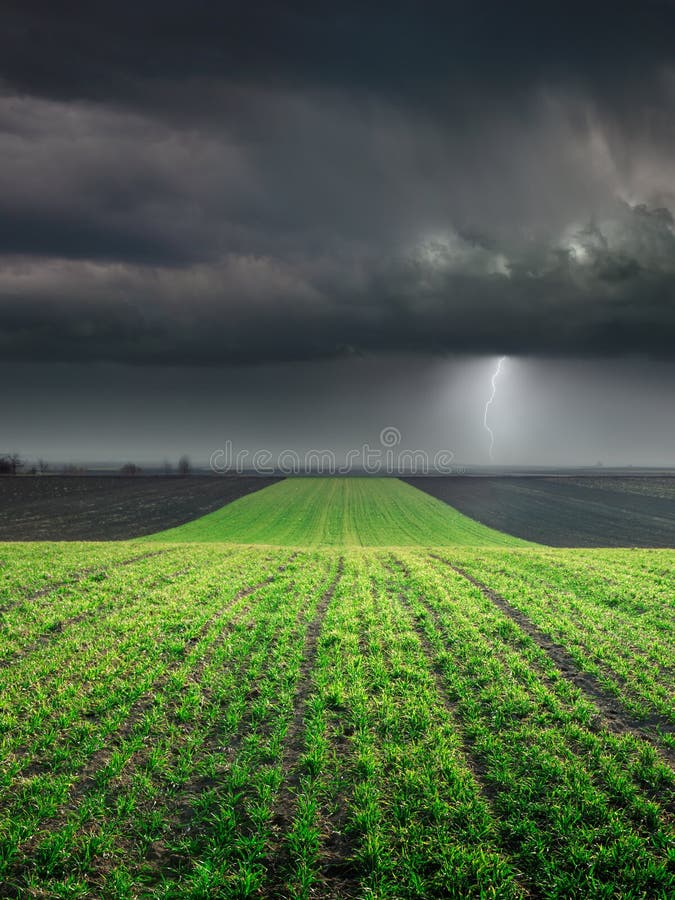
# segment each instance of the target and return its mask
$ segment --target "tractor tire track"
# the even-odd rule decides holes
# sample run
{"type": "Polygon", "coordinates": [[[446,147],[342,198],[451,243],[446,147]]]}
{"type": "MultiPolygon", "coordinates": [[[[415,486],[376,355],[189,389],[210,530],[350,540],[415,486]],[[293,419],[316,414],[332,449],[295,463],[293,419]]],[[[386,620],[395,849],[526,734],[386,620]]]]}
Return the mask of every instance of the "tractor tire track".
{"type": "Polygon", "coordinates": [[[632,716],[612,694],[605,690],[595,676],[582,670],[569,652],[562,646],[556,643],[524,614],[491,588],[472,576],[462,568],[435,554],[429,555],[444,564],[475,587],[521,629],[548,656],[562,676],[577,688],[598,709],[602,726],[619,735],[629,733],[650,743],[671,767],[675,769],[675,751],[661,743],[653,728],[658,728],[667,733],[675,733],[675,728],[665,717],[654,714],[645,719],[632,716]]]}
{"type": "MultiPolygon", "coordinates": [[[[353,791],[346,790],[343,784],[338,793],[334,794],[329,810],[320,805],[317,810],[317,820],[321,833],[319,852],[319,876],[317,880],[317,896],[348,898],[356,898],[362,890],[361,880],[363,875],[354,860],[359,848],[355,836],[348,831],[349,825],[350,809],[353,802],[353,791]]],[[[329,746],[337,758],[343,761],[351,759],[355,762],[352,746],[345,731],[341,729],[338,719],[334,717],[328,723],[329,746]]]]}

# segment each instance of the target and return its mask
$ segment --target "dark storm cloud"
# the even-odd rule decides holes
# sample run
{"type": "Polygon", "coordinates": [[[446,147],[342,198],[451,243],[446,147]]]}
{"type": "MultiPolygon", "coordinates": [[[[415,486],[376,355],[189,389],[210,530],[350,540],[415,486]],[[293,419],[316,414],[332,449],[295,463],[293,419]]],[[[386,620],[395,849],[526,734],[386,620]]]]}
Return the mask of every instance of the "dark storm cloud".
{"type": "Polygon", "coordinates": [[[158,2],[105,4],[14,2],[4,3],[1,52],[7,77],[24,90],[53,97],[135,100],[149,87],[147,80],[183,81],[187,78],[200,77],[301,87],[320,86],[367,88],[382,93],[442,97],[453,91],[447,82],[456,78],[488,85],[491,93],[498,87],[526,86],[551,76],[591,82],[620,96],[619,72],[642,74],[672,59],[672,0],[644,0],[637,15],[634,2],[583,2],[579,0],[548,4],[535,0],[514,0],[510,3],[465,1],[424,3],[290,2],[230,2],[226,4],[158,2]]]}
{"type": "Polygon", "coordinates": [[[673,3],[652,1],[635,11],[634,4],[469,3],[386,6],[294,4],[112,4],[7,4],[0,36],[0,350],[5,357],[187,363],[310,358],[373,350],[591,354],[635,352],[671,356],[675,345],[675,208],[673,3]]]}

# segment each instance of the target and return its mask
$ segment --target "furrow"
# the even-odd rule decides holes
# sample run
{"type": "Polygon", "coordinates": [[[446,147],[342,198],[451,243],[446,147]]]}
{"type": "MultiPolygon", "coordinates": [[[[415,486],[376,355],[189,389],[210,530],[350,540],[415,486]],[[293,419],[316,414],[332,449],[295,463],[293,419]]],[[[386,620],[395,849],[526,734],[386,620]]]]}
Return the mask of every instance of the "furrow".
{"type": "MultiPolygon", "coordinates": [[[[437,688],[439,696],[445,708],[450,715],[461,744],[466,763],[482,796],[487,802],[494,813],[493,805],[497,792],[493,786],[485,781],[485,767],[475,754],[473,744],[461,724],[461,717],[457,703],[450,698],[445,688],[442,675],[438,669],[433,649],[426,635],[417,622],[414,610],[404,594],[400,593],[396,597],[409,615],[413,627],[419,639],[437,688]]],[[[438,629],[441,621],[435,611],[423,604],[425,609],[438,629]]]]}
{"type": "Polygon", "coordinates": [[[615,733],[620,734],[628,732],[652,743],[669,765],[675,769],[675,751],[661,743],[654,731],[655,727],[667,733],[675,731],[674,726],[663,717],[653,714],[646,720],[632,717],[617,700],[603,688],[595,676],[582,670],[567,650],[554,642],[526,616],[495,591],[456,565],[436,554],[429,554],[435,559],[443,563],[474,586],[532,639],[537,646],[547,654],[561,674],[584,694],[598,709],[604,726],[615,733]]]}

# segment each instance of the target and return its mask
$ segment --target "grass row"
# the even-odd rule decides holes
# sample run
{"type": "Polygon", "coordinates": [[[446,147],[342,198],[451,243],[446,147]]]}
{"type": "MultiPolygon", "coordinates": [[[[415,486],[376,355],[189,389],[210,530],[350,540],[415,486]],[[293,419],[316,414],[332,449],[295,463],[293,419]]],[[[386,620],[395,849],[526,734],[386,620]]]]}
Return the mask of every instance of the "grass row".
{"type": "Polygon", "coordinates": [[[262,567],[259,555],[251,552],[222,561],[214,553],[209,565],[185,579],[169,583],[154,591],[138,590],[141,573],[119,585],[114,612],[106,618],[90,617],[60,634],[58,640],[19,660],[10,670],[2,691],[2,780],[0,784],[0,874],[12,866],[23,842],[30,839],[38,822],[60,814],[83,770],[92,776],[117,749],[114,736],[127,725],[131,715],[153,705],[158,690],[186,660],[191,661],[219,634],[219,615],[235,599],[241,587],[260,579],[261,572],[275,571],[274,561],[262,567]]]}
{"type": "Polygon", "coordinates": [[[110,568],[147,554],[154,549],[131,542],[93,544],[81,543],[19,543],[0,544],[0,615],[38,592],[48,592],[65,583],[76,584],[89,576],[100,577],[110,568]]]}
{"type": "MultiPolygon", "coordinates": [[[[364,897],[388,899],[422,897],[669,897],[675,890],[672,862],[675,775],[651,744],[635,733],[618,734],[607,727],[598,708],[497,605],[443,562],[416,548],[291,550],[196,543],[153,546],[170,552],[121,565],[138,554],[138,545],[122,547],[112,559],[103,545],[53,553],[57,584],[30,600],[16,592],[0,633],[0,894],[78,898],[364,897]]],[[[634,698],[633,682],[618,677],[625,662],[648,673],[633,679],[664,699],[668,684],[669,555],[595,552],[578,557],[568,551],[441,548],[434,550],[497,590],[541,627],[607,678],[616,673],[617,692],[634,698]]],[[[17,585],[25,585],[31,554],[19,546],[17,585]]],[[[9,576],[13,550],[1,549],[9,576]]]]}
{"type": "Polygon", "coordinates": [[[617,736],[596,723],[595,710],[557,671],[546,655],[472,585],[446,571],[435,561],[408,554],[387,589],[400,594],[430,648],[433,665],[438,667],[485,783],[491,793],[501,844],[531,886],[548,897],[575,896],[667,896],[675,887],[669,856],[672,846],[672,806],[675,775],[649,744],[630,734],[617,736]]]}
{"type": "Polygon", "coordinates": [[[283,664],[298,643],[299,627],[291,613],[305,612],[306,591],[315,594],[326,577],[326,566],[320,563],[305,572],[294,562],[278,578],[242,599],[227,620],[219,622],[219,636],[206,647],[196,648],[154,697],[152,702],[120,742],[106,766],[101,767],[78,805],[68,810],[56,829],[52,824],[38,848],[32,852],[33,867],[23,876],[26,887],[47,885],[56,896],[134,896],[140,885],[153,885],[163,895],[171,895],[176,882],[176,896],[210,896],[208,871],[222,883],[227,879],[219,860],[210,860],[207,846],[201,846],[202,853],[182,852],[182,844],[195,832],[205,841],[214,817],[221,815],[221,792],[227,788],[225,775],[217,779],[224,748],[228,750],[247,710],[252,720],[265,715],[264,704],[274,705],[279,701],[276,690],[263,691],[264,677],[290,680],[283,664]],[[158,869],[157,861],[171,858],[172,864],[158,869]],[[202,828],[195,823],[203,815],[206,821],[202,828]],[[208,787],[218,784],[218,793],[208,787]]]}

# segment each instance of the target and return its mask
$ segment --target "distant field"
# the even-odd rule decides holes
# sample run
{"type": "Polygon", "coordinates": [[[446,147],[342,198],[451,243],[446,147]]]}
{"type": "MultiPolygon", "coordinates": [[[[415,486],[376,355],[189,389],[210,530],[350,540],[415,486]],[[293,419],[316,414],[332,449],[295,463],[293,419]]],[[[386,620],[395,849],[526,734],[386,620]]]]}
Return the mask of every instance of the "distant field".
{"type": "Polygon", "coordinates": [[[282,481],[264,490],[238,500],[219,510],[185,525],[151,536],[148,540],[195,541],[221,541],[292,546],[351,545],[381,546],[430,545],[519,545],[518,539],[486,527],[397,479],[364,477],[360,478],[295,478],[282,481]]]}
{"type": "Polygon", "coordinates": [[[675,477],[594,477],[425,477],[405,479],[411,484],[488,526],[542,544],[573,547],[675,547],[675,477]]]}
{"type": "Polygon", "coordinates": [[[147,534],[184,523],[221,507],[230,501],[275,482],[275,478],[190,476],[186,478],[154,476],[49,476],[0,477],[0,541],[61,540],[123,540],[147,534]]]}
{"type": "MultiPolygon", "coordinates": [[[[675,805],[673,553],[668,550],[571,551],[529,547],[285,548],[212,543],[0,544],[0,897],[91,898],[531,898],[670,898],[675,892],[672,858],[675,805]]],[[[349,517],[348,540],[382,533],[349,517]]],[[[336,496],[322,495],[321,510],[334,521],[336,496]]],[[[318,535],[335,534],[317,513],[318,535]]],[[[301,525],[279,523],[294,540],[301,525]]]]}
{"type": "MultiPolygon", "coordinates": [[[[503,533],[552,546],[675,546],[675,478],[634,476],[586,476],[582,477],[418,478],[409,482],[447,503],[474,521],[470,528],[477,529],[479,523],[503,533]]],[[[188,477],[49,476],[37,477],[0,478],[0,540],[124,540],[153,534],[188,523],[191,536],[196,534],[192,521],[213,511],[218,518],[231,513],[217,512],[232,501],[279,481],[273,478],[194,476],[188,477]]],[[[339,501],[339,510],[349,516],[337,521],[331,512],[307,508],[314,525],[291,523],[279,509],[264,512],[274,520],[254,522],[244,516],[241,521],[242,540],[264,540],[264,532],[274,533],[269,543],[287,544],[305,540],[310,532],[316,537],[315,524],[322,520],[323,543],[360,542],[365,520],[358,514],[359,526],[339,501]],[[344,526],[352,535],[341,533],[344,526]]],[[[372,544],[388,543],[391,524],[396,532],[409,531],[399,542],[403,545],[419,539],[420,512],[425,521],[422,530],[428,543],[444,540],[431,533],[439,522],[437,510],[430,520],[417,499],[418,509],[408,522],[409,504],[405,503],[401,517],[392,516],[386,508],[374,513],[365,525],[366,533],[378,525],[372,544]]],[[[238,539],[229,524],[223,538],[238,539]]],[[[316,494],[316,505],[325,500],[325,494],[316,494]]],[[[323,479],[311,479],[320,485],[323,479]]]]}
{"type": "Polygon", "coordinates": [[[568,476],[558,479],[554,479],[568,484],[573,483],[582,487],[604,490],[613,492],[626,493],[675,500],[675,476],[624,476],[618,477],[609,475],[595,477],[591,476],[576,477],[568,476]]]}

